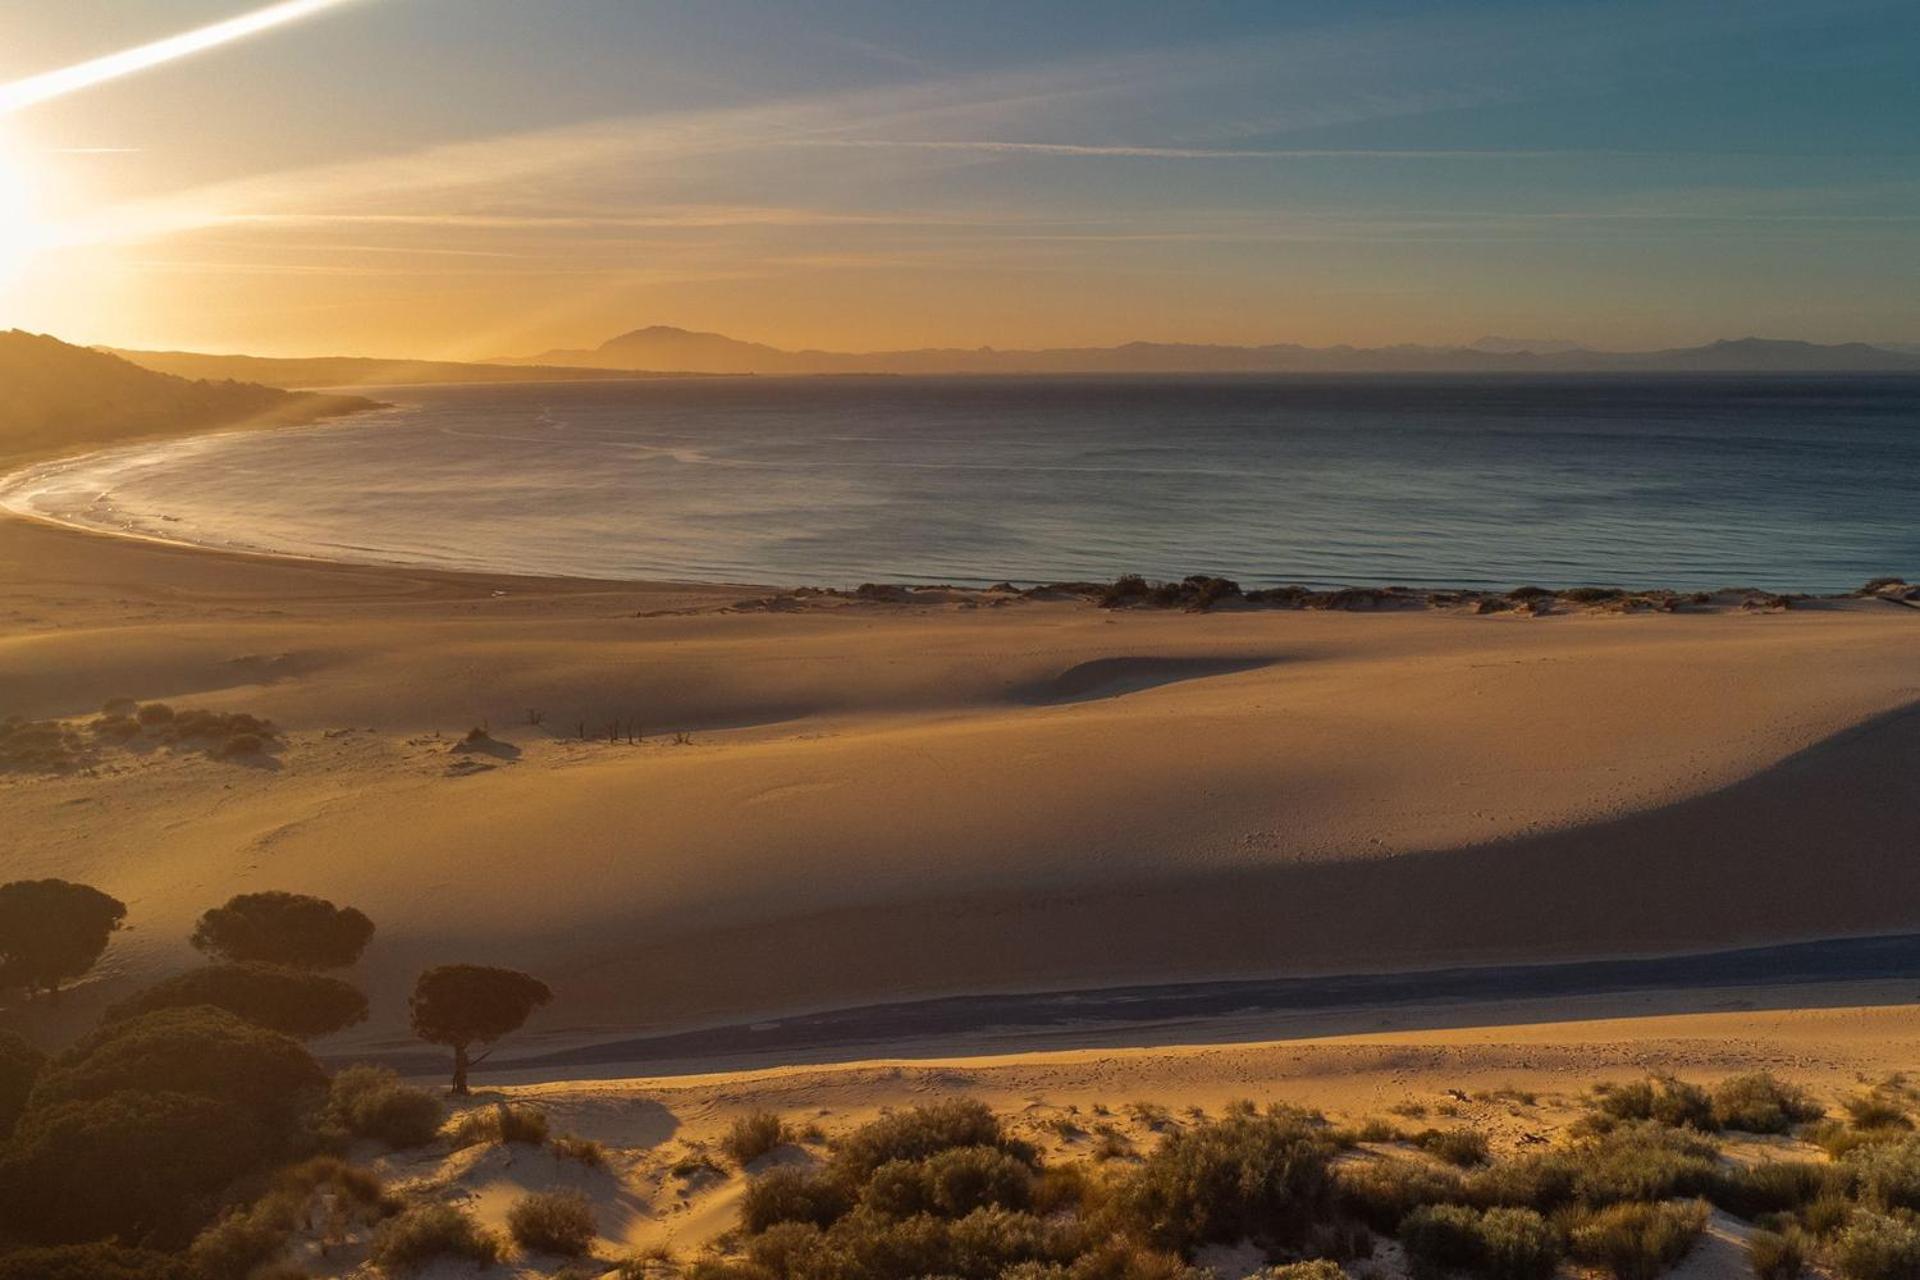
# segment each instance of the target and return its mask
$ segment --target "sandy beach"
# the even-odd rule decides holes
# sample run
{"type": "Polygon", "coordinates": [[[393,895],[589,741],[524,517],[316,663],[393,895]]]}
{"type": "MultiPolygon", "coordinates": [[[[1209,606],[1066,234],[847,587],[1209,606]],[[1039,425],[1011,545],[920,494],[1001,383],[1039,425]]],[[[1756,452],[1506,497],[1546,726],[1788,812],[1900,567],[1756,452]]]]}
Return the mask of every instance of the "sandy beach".
{"type": "Polygon", "coordinates": [[[1826,601],[1787,611],[1473,617],[1469,612],[1105,611],[1084,602],[925,591],[902,603],[783,595],[767,589],[496,578],[234,556],[89,535],[10,518],[0,522],[0,710],[30,718],[88,717],[113,696],[266,716],[286,734],[271,758],[244,764],[195,752],[107,750],[82,773],[0,778],[11,875],[84,879],[126,900],[130,924],[90,982],[48,1018],[83,1026],[103,1003],[194,959],[185,938],[197,913],[238,891],[285,887],[360,906],[380,928],[360,971],[374,1014],[325,1053],[406,1050],[404,992],[419,968],[448,959],[510,964],[546,978],[557,998],[502,1057],[821,1009],[932,996],[1660,954],[1914,929],[1920,874],[1910,858],[1913,766],[1920,760],[1920,612],[1881,600],[1826,601]],[[453,749],[477,725],[491,732],[480,750],[453,749]]]}

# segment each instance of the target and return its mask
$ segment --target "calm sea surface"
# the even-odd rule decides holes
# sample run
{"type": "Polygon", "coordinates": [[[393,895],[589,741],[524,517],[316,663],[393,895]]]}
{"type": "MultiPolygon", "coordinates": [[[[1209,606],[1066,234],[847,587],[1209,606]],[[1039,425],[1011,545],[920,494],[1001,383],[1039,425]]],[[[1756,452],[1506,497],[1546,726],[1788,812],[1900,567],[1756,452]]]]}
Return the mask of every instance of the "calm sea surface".
{"type": "Polygon", "coordinates": [[[838,585],[868,581],[977,583],[1219,573],[1248,583],[1725,586],[1836,592],[1886,572],[1920,579],[1920,378],[1537,378],[1291,377],[1159,379],[755,379],[391,389],[397,409],[297,430],[233,434],[140,446],[39,468],[6,482],[6,506],[77,523],[193,543],[358,561],[611,577],[838,585]]]}

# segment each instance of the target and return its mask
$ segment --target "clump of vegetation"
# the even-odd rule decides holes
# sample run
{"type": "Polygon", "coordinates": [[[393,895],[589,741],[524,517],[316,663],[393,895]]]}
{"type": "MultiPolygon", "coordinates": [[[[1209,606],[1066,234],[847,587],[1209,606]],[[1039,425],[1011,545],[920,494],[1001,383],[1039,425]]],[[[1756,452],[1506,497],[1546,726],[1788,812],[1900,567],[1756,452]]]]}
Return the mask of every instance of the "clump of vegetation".
{"type": "Polygon", "coordinates": [[[1789,1225],[1784,1231],[1758,1230],[1748,1239],[1748,1257],[1758,1280],[1797,1280],[1806,1270],[1813,1242],[1799,1227],[1789,1225]]]}
{"type": "Polygon", "coordinates": [[[864,1183],[881,1165],[894,1160],[923,1160],[955,1147],[992,1147],[1030,1161],[1033,1157],[1031,1146],[1006,1134],[999,1120],[985,1104],[969,1099],[953,1099],[881,1117],[848,1135],[835,1152],[831,1167],[838,1176],[852,1183],[864,1183]]]}
{"type": "Polygon", "coordinates": [[[1577,1260],[1604,1269],[1620,1280],[1652,1280],[1685,1257],[1706,1225],[1707,1206],[1698,1200],[1693,1202],[1623,1203],[1596,1210],[1580,1219],[1569,1232],[1570,1251],[1577,1260]]]}
{"type": "Polygon", "coordinates": [[[1834,1260],[1841,1274],[1849,1280],[1907,1280],[1920,1272],[1920,1220],[1909,1212],[1883,1213],[1862,1210],[1856,1213],[1836,1238],[1833,1249],[1834,1260]]]}
{"type": "Polygon", "coordinates": [[[589,1253],[598,1232],[591,1205],[585,1195],[577,1191],[528,1194],[518,1200],[508,1211],[508,1230],[514,1242],[525,1251],[577,1258],[589,1253]]]}
{"type": "Polygon", "coordinates": [[[1194,611],[1205,611],[1224,601],[1246,596],[1238,582],[1221,577],[1196,573],[1177,583],[1170,582],[1150,583],[1139,575],[1124,575],[1110,584],[1094,588],[1094,600],[1103,608],[1141,607],[1160,608],[1183,608],[1194,611]]]}
{"type": "Polygon", "coordinates": [[[1461,1270],[1494,1280],[1543,1280],[1555,1272],[1564,1251],[1559,1235],[1537,1211],[1519,1208],[1495,1208],[1483,1211],[1460,1205],[1445,1204],[1423,1207],[1408,1215],[1398,1230],[1399,1237],[1416,1277],[1438,1276],[1461,1270]]]}
{"type": "Polygon", "coordinates": [[[1912,1122],[1902,1102],[1877,1091],[1846,1098],[1841,1105],[1851,1125],[1858,1130],[1912,1130],[1912,1122]]]}
{"type": "Polygon", "coordinates": [[[1715,1128],[1765,1134],[1785,1133],[1795,1125],[1820,1119],[1825,1109],[1803,1089],[1780,1081],[1765,1071],[1727,1078],[1716,1085],[1711,1094],[1711,1115],[1715,1128]]]}
{"type": "Polygon", "coordinates": [[[316,973],[269,965],[228,963],[203,967],[170,977],[108,1008],[104,1020],[114,1022],[163,1009],[207,1006],[222,1009],[256,1025],[304,1039],[329,1035],[366,1020],[369,1002],[359,990],[344,981],[316,973]]]}
{"type": "Polygon", "coordinates": [[[545,1113],[533,1107],[500,1103],[463,1112],[455,1120],[449,1134],[453,1149],[486,1144],[519,1144],[541,1146],[547,1144],[549,1127],[545,1113]]]}
{"type": "Polygon", "coordinates": [[[1271,1267],[1260,1273],[1259,1280],[1345,1280],[1345,1273],[1337,1262],[1326,1258],[1317,1258],[1311,1260],[1271,1267]]]}
{"type": "Polygon", "coordinates": [[[0,886],[0,992],[15,987],[56,999],[63,984],[86,974],[103,955],[114,933],[121,928],[127,910],[124,903],[92,887],[55,878],[11,882],[0,886]]]}
{"type": "Polygon", "coordinates": [[[1462,1167],[1469,1167],[1486,1164],[1490,1150],[1484,1134],[1468,1129],[1445,1129],[1429,1128],[1413,1136],[1411,1140],[1416,1147],[1450,1164],[1462,1167]]]}
{"type": "Polygon", "coordinates": [[[296,1230],[317,1229],[325,1239],[339,1239],[352,1230],[368,1228],[400,1210],[398,1201],[386,1193],[377,1176],[330,1157],[319,1157],[279,1173],[267,1193],[250,1206],[232,1213],[199,1234],[188,1253],[201,1280],[257,1280],[273,1262],[283,1257],[296,1230]]]}
{"type": "Polygon", "coordinates": [[[375,1235],[371,1256],[373,1262],[385,1271],[409,1275],[442,1258],[462,1259],[486,1266],[498,1261],[502,1251],[499,1239],[484,1229],[469,1214],[451,1205],[437,1204],[415,1208],[387,1221],[375,1235]]]}
{"type": "Polygon", "coordinates": [[[29,1098],[29,1113],[69,1102],[101,1100],[125,1092],[171,1093],[214,1100],[279,1128],[314,1107],[326,1091],[327,1077],[311,1056],[295,1039],[247,1023],[215,1008],[162,1010],[102,1027],[50,1062],[40,1075],[29,1098]]]}
{"type": "Polygon", "coordinates": [[[1242,1110],[1221,1119],[1173,1133],[1115,1190],[1115,1211],[1150,1245],[1181,1253],[1203,1244],[1252,1237],[1279,1241],[1299,1239],[1331,1202],[1333,1183],[1327,1167],[1333,1151],[1324,1121],[1316,1114],[1276,1107],[1260,1114],[1242,1110]]]}
{"type": "Polygon", "coordinates": [[[93,763],[94,755],[90,742],[75,729],[59,721],[29,721],[17,716],[9,716],[0,722],[0,770],[30,773],[68,773],[93,763]]]}
{"type": "Polygon", "coordinates": [[[1667,1076],[1657,1076],[1623,1084],[1608,1083],[1596,1086],[1593,1091],[1594,1115],[1603,1128],[1607,1121],[1649,1121],[1670,1127],[1684,1127],[1710,1132],[1717,1128],[1711,1096],[1701,1087],[1667,1076]]]}
{"type": "Polygon", "coordinates": [[[1845,1166],[1854,1176],[1858,1200],[1873,1208],[1883,1210],[1920,1210],[1920,1137],[1906,1136],[1862,1146],[1844,1156],[1845,1166]]]}
{"type": "Polygon", "coordinates": [[[1752,1219],[1770,1214],[1797,1213],[1818,1202],[1845,1196],[1853,1185],[1853,1172],[1841,1165],[1804,1161],[1768,1161],[1760,1164],[1723,1170],[1706,1194],[1715,1204],[1743,1218],[1752,1219]]]}
{"type": "Polygon", "coordinates": [[[1337,1169],[1335,1177],[1338,1205],[1384,1235],[1396,1234],[1405,1218],[1416,1209],[1428,1205],[1466,1203],[1469,1198],[1467,1185],[1458,1173],[1421,1162],[1396,1159],[1381,1159],[1346,1164],[1337,1169]]]}
{"type": "Polygon", "coordinates": [[[259,754],[279,742],[280,734],[272,723],[244,713],[226,713],[194,708],[175,709],[164,702],[138,704],[129,699],[112,699],[88,728],[94,739],[125,746],[145,744],[198,746],[217,758],[236,758],[259,754]]]}
{"type": "Polygon", "coordinates": [[[764,1156],[790,1140],[787,1127],[778,1115],[770,1111],[756,1110],[734,1120],[720,1141],[720,1149],[738,1164],[744,1166],[764,1156]]]}
{"type": "Polygon", "coordinates": [[[988,1207],[1023,1210],[1032,1204],[1034,1175],[1027,1163],[991,1146],[950,1148],[924,1160],[891,1160],[872,1173],[860,1197],[861,1206],[884,1216],[904,1218],[927,1213],[954,1219],[988,1207]]]}
{"type": "Polygon", "coordinates": [[[205,1223],[211,1196],[241,1176],[264,1166],[281,1149],[274,1136],[255,1116],[211,1098],[178,1093],[122,1090],[103,1097],[29,1107],[0,1163],[0,1223],[15,1240],[42,1243],[77,1243],[118,1237],[124,1242],[178,1248],[205,1223]]]}
{"type": "Polygon", "coordinates": [[[189,940],[196,949],[229,962],[258,963],[313,970],[341,968],[355,964],[374,933],[373,923],[358,909],[338,906],[324,899],[280,890],[239,895],[201,915],[189,940]]]}
{"type": "Polygon", "coordinates": [[[185,1260],[165,1253],[98,1243],[92,1244],[10,1250],[0,1254],[0,1280],[198,1280],[185,1260]]]}
{"type": "Polygon", "coordinates": [[[327,1117],[335,1127],[354,1136],[376,1140],[398,1150],[423,1146],[433,1141],[445,1119],[445,1108],[439,1099],[427,1091],[403,1084],[393,1070],[371,1064],[345,1067],[335,1074],[328,1094],[327,1117]]]}
{"type": "Polygon", "coordinates": [[[848,1185],[848,1179],[782,1166],[755,1178],[747,1187],[742,1200],[741,1221],[746,1232],[756,1235],[784,1222],[828,1227],[852,1209],[858,1187],[848,1185]]]}

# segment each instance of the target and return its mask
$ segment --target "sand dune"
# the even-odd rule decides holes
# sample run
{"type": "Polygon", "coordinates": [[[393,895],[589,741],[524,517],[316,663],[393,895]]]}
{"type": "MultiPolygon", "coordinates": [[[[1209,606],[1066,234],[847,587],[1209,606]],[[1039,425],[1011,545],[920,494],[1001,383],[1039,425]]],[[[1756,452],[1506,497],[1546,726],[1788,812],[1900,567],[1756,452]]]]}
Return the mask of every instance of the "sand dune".
{"type": "Polygon", "coordinates": [[[377,1012],[352,1045],[401,1044],[404,988],[422,964],[457,958],[531,967],[560,993],[526,1048],[906,996],[1668,951],[1920,926],[1909,779],[1920,760],[1920,614],[1873,602],[1772,615],[1476,617],[1447,613],[1110,613],[1068,602],[868,604],[780,610],[727,608],[762,591],[475,578],[210,555],[0,522],[0,712],[77,717],[117,695],[268,715],[290,732],[270,768],[153,754],[107,760],[95,777],[0,779],[10,875],[64,875],[100,883],[131,903],[136,929],[116,944],[97,996],[192,959],[183,941],[196,912],[240,889],[291,887],[358,904],[381,925],[365,969],[377,1012]],[[519,754],[455,756],[451,739],[481,722],[519,754]]]}

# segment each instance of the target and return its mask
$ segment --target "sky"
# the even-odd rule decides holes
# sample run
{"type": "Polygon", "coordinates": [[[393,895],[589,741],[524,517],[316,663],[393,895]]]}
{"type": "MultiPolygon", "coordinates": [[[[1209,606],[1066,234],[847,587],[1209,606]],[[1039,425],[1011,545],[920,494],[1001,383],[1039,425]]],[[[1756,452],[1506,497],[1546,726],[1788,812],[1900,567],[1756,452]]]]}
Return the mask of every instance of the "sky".
{"type": "Polygon", "coordinates": [[[1421,0],[1417,2],[968,0],[294,0],[265,12],[260,0],[8,0],[0,5],[0,322],[87,343],[236,352],[482,358],[588,345],[644,324],[681,325],[789,347],[1048,346],[1164,341],[1381,345],[1466,342],[1490,334],[1648,348],[1755,334],[1823,341],[1920,341],[1920,6],[1909,0],[1421,0]],[[175,39],[238,18],[249,28],[175,39]]]}

